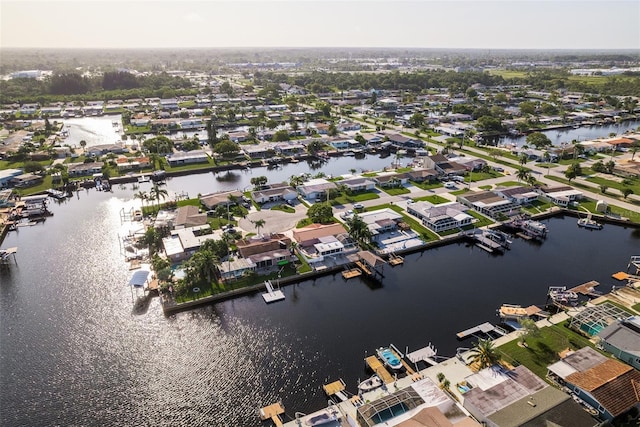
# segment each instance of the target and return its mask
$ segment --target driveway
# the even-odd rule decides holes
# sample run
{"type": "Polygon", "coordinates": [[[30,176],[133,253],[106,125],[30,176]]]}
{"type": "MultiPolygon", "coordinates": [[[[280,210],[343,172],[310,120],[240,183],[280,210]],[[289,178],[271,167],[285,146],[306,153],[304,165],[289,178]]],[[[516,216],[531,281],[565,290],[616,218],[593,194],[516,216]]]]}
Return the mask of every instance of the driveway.
{"type": "Polygon", "coordinates": [[[248,233],[258,233],[253,222],[260,220],[265,220],[264,226],[260,228],[260,234],[281,233],[295,228],[297,223],[307,216],[307,208],[301,203],[296,203],[295,209],[296,213],[288,213],[277,210],[270,210],[266,209],[255,212],[249,213],[246,218],[240,219],[238,223],[239,227],[248,233]]]}

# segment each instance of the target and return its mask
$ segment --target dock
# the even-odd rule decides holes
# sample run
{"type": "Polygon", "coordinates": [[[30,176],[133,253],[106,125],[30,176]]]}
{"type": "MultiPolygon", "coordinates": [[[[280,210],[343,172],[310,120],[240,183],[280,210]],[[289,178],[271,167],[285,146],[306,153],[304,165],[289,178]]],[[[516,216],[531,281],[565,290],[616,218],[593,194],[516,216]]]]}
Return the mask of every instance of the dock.
{"type": "Polygon", "coordinates": [[[476,333],[480,332],[484,334],[489,334],[490,332],[494,332],[500,335],[504,335],[503,331],[492,324],[487,322],[481,324],[465,330],[457,333],[458,339],[463,339],[476,334],[476,333]]]}
{"type": "Polygon", "coordinates": [[[433,366],[437,364],[437,362],[434,358],[438,352],[430,342],[428,346],[409,353],[407,353],[407,357],[414,365],[421,361],[433,366]]]}
{"type": "Polygon", "coordinates": [[[388,263],[392,266],[402,265],[404,262],[404,258],[393,253],[390,253],[389,256],[388,263]]]}
{"type": "Polygon", "coordinates": [[[410,367],[410,365],[406,363],[405,358],[404,360],[403,355],[398,352],[394,350],[394,347],[389,348],[393,354],[400,360],[405,369],[407,373],[407,375],[413,376],[417,373],[410,367]]]}
{"type": "Polygon", "coordinates": [[[349,400],[348,396],[344,393],[346,386],[342,379],[338,379],[340,380],[324,385],[323,384],[323,389],[326,394],[330,397],[335,395],[341,401],[345,401],[349,400]]]}
{"type": "Polygon", "coordinates": [[[351,269],[343,271],[342,274],[343,278],[348,279],[358,277],[362,275],[362,271],[358,268],[353,268],[355,269],[351,269]]]}
{"type": "Polygon", "coordinates": [[[278,427],[282,427],[283,425],[282,421],[280,417],[285,412],[284,407],[281,402],[276,403],[260,409],[259,412],[261,420],[264,421],[270,419],[272,420],[274,424],[278,427]]]}
{"type": "Polygon", "coordinates": [[[596,298],[602,295],[601,292],[595,290],[596,287],[600,285],[600,283],[596,281],[590,281],[583,284],[577,286],[573,288],[569,289],[569,291],[596,298]]]}
{"type": "Polygon", "coordinates": [[[504,245],[496,240],[496,237],[487,231],[481,230],[472,230],[465,233],[466,236],[474,241],[476,246],[490,253],[497,252],[503,252],[508,241],[505,236],[504,240],[505,244],[504,245]]]}
{"type": "Polygon", "coordinates": [[[263,299],[267,303],[269,303],[285,299],[285,297],[282,291],[278,289],[274,289],[273,286],[268,279],[265,283],[265,287],[267,292],[262,294],[263,299]]]}
{"type": "Polygon", "coordinates": [[[362,261],[358,260],[354,262],[355,263],[361,271],[361,273],[363,273],[368,276],[369,276],[373,275],[372,271],[367,268],[362,261]]]}
{"type": "Polygon", "coordinates": [[[386,384],[393,383],[394,379],[384,366],[380,360],[374,355],[372,356],[365,357],[365,361],[370,368],[375,372],[382,381],[386,384]]]}

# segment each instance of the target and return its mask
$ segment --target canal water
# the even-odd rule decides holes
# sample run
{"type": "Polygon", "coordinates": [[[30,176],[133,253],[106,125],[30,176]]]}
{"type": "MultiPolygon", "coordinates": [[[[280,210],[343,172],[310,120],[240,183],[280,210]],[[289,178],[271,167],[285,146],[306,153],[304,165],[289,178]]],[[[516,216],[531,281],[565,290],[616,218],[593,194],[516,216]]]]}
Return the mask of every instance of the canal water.
{"type": "Polygon", "coordinates": [[[548,285],[573,286],[593,279],[602,283],[601,291],[608,291],[613,283],[611,273],[625,269],[628,259],[640,251],[640,232],[608,224],[601,232],[577,229],[575,217],[547,219],[550,235],[542,245],[516,239],[505,256],[493,256],[476,248],[457,243],[407,256],[403,267],[385,267],[381,286],[356,279],[347,282],[339,275],[327,276],[283,288],[286,300],[266,306],[259,293],[164,318],[157,298],[135,311],[131,299],[136,297],[126,285],[130,276],[117,239],[123,228],[118,213],[131,207],[132,188],[106,193],[84,189],[63,203],[50,202],[54,215],[43,224],[10,232],[2,247],[18,246],[17,264],[0,271],[0,424],[4,426],[103,425],[161,425],[260,426],[256,408],[282,400],[290,417],[297,411],[308,413],[327,405],[320,385],[342,378],[353,393],[359,380],[368,375],[362,359],[378,347],[392,343],[401,348],[417,349],[432,342],[443,356],[454,356],[457,347],[468,347],[472,342],[457,342],[454,333],[486,321],[497,322],[495,311],[502,303],[544,304],[548,285]]]}

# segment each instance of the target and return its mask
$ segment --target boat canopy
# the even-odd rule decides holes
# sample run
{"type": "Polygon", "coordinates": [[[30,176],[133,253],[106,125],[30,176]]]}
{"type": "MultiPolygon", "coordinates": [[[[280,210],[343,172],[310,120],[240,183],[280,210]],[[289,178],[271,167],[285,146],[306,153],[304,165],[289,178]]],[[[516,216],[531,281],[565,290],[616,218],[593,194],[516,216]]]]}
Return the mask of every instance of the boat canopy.
{"type": "Polygon", "coordinates": [[[129,286],[138,287],[144,287],[144,285],[147,281],[150,271],[144,270],[137,270],[132,276],[129,282],[129,286]]]}

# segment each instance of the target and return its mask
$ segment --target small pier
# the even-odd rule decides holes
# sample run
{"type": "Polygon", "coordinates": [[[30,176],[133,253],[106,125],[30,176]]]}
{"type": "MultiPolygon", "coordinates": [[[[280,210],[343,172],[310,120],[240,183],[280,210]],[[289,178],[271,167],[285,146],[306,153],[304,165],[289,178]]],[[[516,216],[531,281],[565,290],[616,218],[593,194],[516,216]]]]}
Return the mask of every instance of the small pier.
{"type": "Polygon", "coordinates": [[[17,265],[16,255],[17,251],[17,247],[12,247],[10,248],[4,249],[0,249],[0,265],[7,266],[8,266],[10,262],[9,261],[12,256],[13,260],[16,265],[17,265]]]}
{"type": "Polygon", "coordinates": [[[416,366],[418,362],[422,361],[432,366],[436,365],[437,361],[433,358],[437,355],[437,351],[433,345],[430,342],[428,346],[409,353],[407,353],[407,358],[416,366]]]}
{"type": "Polygon", "coordinates": [[[464,339],[470,336],[475,336],[475,334],[480,333],[487,335],[492,332],[493,332],[499,335],[505,335],[505,332],[500,328],[499,328],[488,322],[486,322],[481,324],[465,330],[460,332],[456,334],[458,339],[464,339]]]}
{"type": "Polygon", "coordinates": [[[362,271],[358,268],[353,268],[355,269],[351,269],[343,271],[342,274],[343,278],[348,279],[358,277],[362,275],[362,271]]]}
{"type": "Polygon", "coordinates": [[[284,407],[281,402],[276,403],[260,409],[259,414],[262,421],[266,420],[271,419],[277,427],[282,427],[283,425],[282,421],[280,417],[285,412],[284,407]]]}
{"type": "Polygon", "coordinates": [[[378,376],[385,384],[393,383],[394,379],[384,366],[380,360],[374,355],[373,356],[369,356],[364,359],[366,363],[378,376]]]}
{"type": "Polygon", "coordinates": [[[596,298],[603,295],[601,292],[595,290],[596,287],[600,285],[600,283],[596,281],[590,281],[583,284],[577,286],[568,290],[571,292],[573,292],[587,296],[596,298]]]}
{"type": "Polygon", "coordinates": [[[269,303],[285,299],[283,292],[279,289],[274,289],[273,286],[269,280],[264,282],[267,292],[262,294],[263,299],[267,303],[269,303]]]}
{"type": "Polygon", "coordinates": [[[496,238],[487,231],[479,230],[472,230],[464,234],[469,238],[474,241],[476,246],[490,253],[497,252],[504,252],[505,246],[499,242],[494,239],[496,238]]]}
{"type": "Polygon", "coordinates": [[[400,256],[393,253],[390,253],[389,256],[388,263],[392,266],[402,265],[404,262],[404,261],[403,257],[400,256]]]}
{"type": "Polygon", "coordinates": [[[632,266],[636,269],[635,273],[636,275],[640,275],[640,256],[631,256],[627,267],[627,271],[628,273],[632,266]]]}
{"type": "Polygon", "coordinates": [[[340,401],[345,401],[349,400],[348,396],[344,393],[346,386],[343,380],[339,379],[340,380],[324,385],[323,384],[323,389],[325,393],[326,393],[328,397],[336,396],[340,401]]]}

